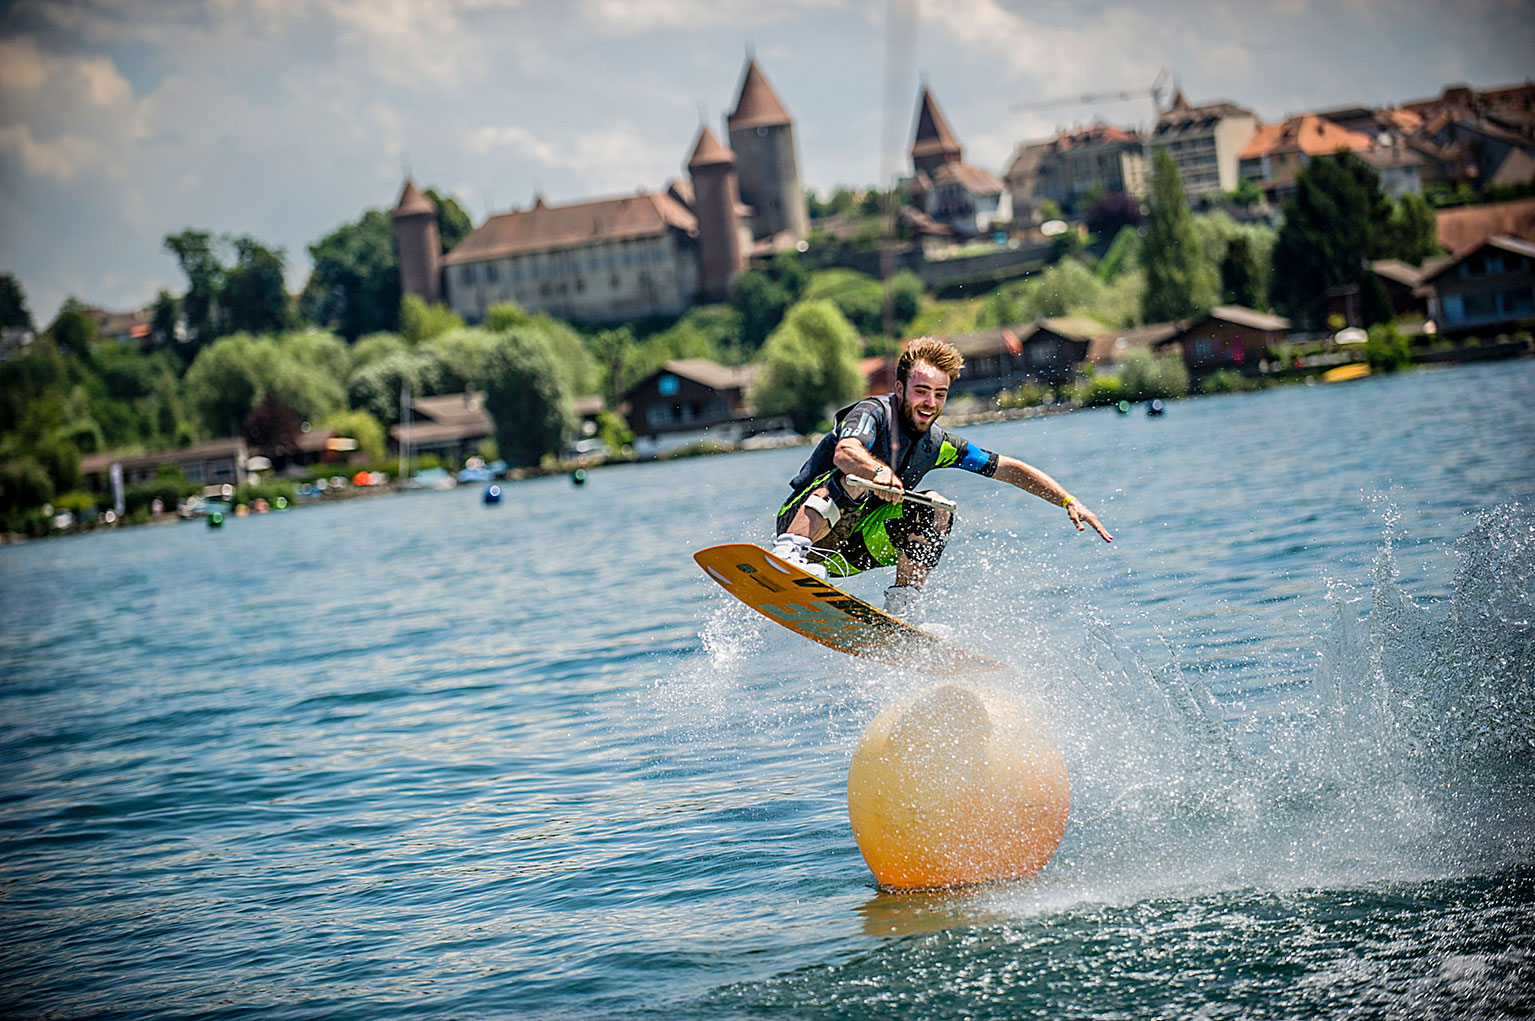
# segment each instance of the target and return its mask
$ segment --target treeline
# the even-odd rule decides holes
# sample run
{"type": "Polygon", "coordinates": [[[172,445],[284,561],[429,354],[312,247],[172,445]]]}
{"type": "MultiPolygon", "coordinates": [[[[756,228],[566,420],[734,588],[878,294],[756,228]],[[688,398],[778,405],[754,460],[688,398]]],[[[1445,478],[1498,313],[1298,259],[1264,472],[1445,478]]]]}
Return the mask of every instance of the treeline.
{"type": "MultiPolygon", "coordinates": [[[[498,431],[488,454],[526,467],[563,448],[575,430],[574,398],[600,394],[611,407],[628,387],[672,358],[701,357],[737,365],[760,357],[768,367],[759,406],[810,428],[828,401],[842,400],[857,388],[856,358],[866,350],[884,350],[886,322],[896,335],[917,315],[923,299],[920,281],[909,273],[887,284],[845,270],[810,273],[791,255],[739,275],[728,303],[695,308],[680,318],[585,331],[510,303],[493,306],[482,323],[468,327],[451,309],[400,296],[388,215],[372,210],[311,246],[316,269],[296,302],[282,290],[283,253],[255,241],[190,230],[164,239],[188,278],[183,296],[159,295],[146,344],[122,343],[100,336],[97,317],[72,298],[34,342],[0,366],[0,529],[38,533],[45,508],[80,511],[103,503],[105,497],[82,490],[81,459],[96,452],[137,453],[180,447],[211,438],[242,435],[254,448],[276,453],[292,450],[306,430],[357,438],[364,457],[384,464],[387,427],[398,420],[401,389],[420,397],[483,389],[498,431]]],[[[0,277],[0,313],[11,326],[34,327],[19,286],[10,275],[0,277]]],[[[442,235],[452,244],[469,228],[455,201],[430,193],[447,216],[442,235]]],[[[632,439],[616,414],[599,418],[603,438],[617,451],[632,439]]],[[[130,505],[148,500],[130,493],[130,505]]]]}

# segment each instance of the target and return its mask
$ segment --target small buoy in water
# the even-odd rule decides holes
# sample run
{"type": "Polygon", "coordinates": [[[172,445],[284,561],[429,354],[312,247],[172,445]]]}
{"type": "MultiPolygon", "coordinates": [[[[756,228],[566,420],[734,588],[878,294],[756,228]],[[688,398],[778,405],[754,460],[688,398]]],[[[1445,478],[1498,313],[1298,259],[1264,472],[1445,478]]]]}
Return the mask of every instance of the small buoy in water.
{"type": "Polygon", "coordinates": [[[285,496],[278,495],[273,502],[274,508],[278,511],[282,511],[287,510],[289,505],[285,496]]]}
{"type": "Polygon", "coordinates": [[[585,469],[581,468],[577,468],[571,474],[571,480],[573,484],[579,486],[584,485],[587,479],[587,473],[585,469]]]}
{"type": "Polygon", "coordinates": [[[849,813],[856,842],[880,886],[891,888],[931,888],[1030,876],[1041,870],[1058,848],[1066,827],[1070,798],[1066,764],[1047,728],[1019,701],[1000,692],[959,683],[946,683],[883,710],[870,725],[852,757],[848,783],[849,813]]]}
{"type": "Polygon", "coordinates": [[[1125,400],[1119,400],[1115,406],[1117,412],[1122,415],[1130,413],[1131,405],[1129,401],[1125,400]]]}
{"type": "Polygon", "coordinates": [[[502,495],[502,491],[500,486],[496,484],[491,484],[485,490],[483,496],[484,503],[489,504],[496,504],[500,502],[502,495]]]}
{"type": "Polygon", "coordinates": [[[1147,404],[1147,412],[1148,416],[1159,416],[1163,414],[1165,410],[1164,402],[1159,398],[1154,398],[1147,404]]]}
{"type": "Polygon", "coordinates": [[[220,512],[214,512],[208,515],[207,522],[209,528],[220,528],[224,523],[224,515],[220,512]]]}

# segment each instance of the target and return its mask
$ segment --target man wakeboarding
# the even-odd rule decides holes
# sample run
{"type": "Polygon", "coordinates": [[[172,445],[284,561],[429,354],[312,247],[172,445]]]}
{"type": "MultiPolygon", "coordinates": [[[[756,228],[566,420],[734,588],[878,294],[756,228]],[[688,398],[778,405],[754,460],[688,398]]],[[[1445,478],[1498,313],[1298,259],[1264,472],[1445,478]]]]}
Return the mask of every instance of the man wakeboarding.
{"type": "Polygon", "coordinates": [[[946,509],[903,499],[934,468],[959,468],[1003,481],[1064,508],[1079,532],[1090,526],[1107,542],[1113,541],[1094,513],[1046,473],[1019,460],[988,451],[936,426],[952,384],[963,368],[962,355],[949,343],[930,337],[910,341],[899,359],[895,392],[862,400],[838,412],[833,430],[824,437],[790,483],[791,494],[778,513],[774,555],[820,577],[853,575],[876,567],[896,566],[896,582],[885,591],[885,612],[910,619],[916,615],[916,596],[945,549],[954,518],[946,509]],[[864,489],[858,480],[868,479],[882,489],[864,489]]]}

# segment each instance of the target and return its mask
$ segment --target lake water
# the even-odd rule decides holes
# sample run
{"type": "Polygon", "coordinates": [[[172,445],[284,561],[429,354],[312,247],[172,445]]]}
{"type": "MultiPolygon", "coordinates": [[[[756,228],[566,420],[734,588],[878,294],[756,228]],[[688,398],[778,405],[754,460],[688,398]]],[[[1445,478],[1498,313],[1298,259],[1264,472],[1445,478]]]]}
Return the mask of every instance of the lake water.
{"type": "MultiPolygon", "coordinates": [[[[805,448],[604,469],[579,489],[562,477],[509,485],[500,506],[483,506],[477,487],[341,503],[246,519],[104,532],[0,550],[0,1013],[51,1018],[778,1018],[1503,1017],[1535,1012],[1535,361],[1522,361],[1173,403],[1161,419],[1104,410],[962,430],[971,440],[1042,466],[1101,514],[1116,543],[1074,532],[1062,511],[1009,487],[954,471],[932,477],[961,506],[956,535],[932,588],[957,641],[1014,665],[997,683],[1030,703],[1051,725],[1072,773],[1072,814],[1062,849],[1036,879],[944,893],[879,893],[847,823],[845,785],[850,751],[877,711],[932,679],[838,655],[758,619],[694,567],[691,551],[719,541],[762,541],[805,448]]],[[[850,587],[873,599],[887,580],[866,575],[850,587]]]]}

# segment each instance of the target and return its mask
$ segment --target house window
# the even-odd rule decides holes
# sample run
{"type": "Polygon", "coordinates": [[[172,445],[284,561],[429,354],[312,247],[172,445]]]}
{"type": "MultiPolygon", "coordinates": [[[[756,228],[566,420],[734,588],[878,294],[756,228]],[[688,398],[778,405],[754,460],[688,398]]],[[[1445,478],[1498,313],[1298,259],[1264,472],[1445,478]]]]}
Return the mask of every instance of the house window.
{"type": "Polygon", "coordinates": [[[678,378],[674,375],[668,373],[661,376],[658,380],[658,393],[662,396],[674,396],[679,392],[680,384],[678,378]]]}
{"type": "Polygon", "coordinates": [[[1213,358],[1216,352],[1216,344],[1214,340],[1210,338],[1200,338],[1194,341],[1194,355],[1196,359],[1203,360],[1213,358]]]}
{"type": "Polygon", "coordinates": [[[485,266],[485,277],[487,282],[496,282],[498,279],[498,271],[496,263],[487,263],[485,266]]]}
{"type": "Polygon", "coordinates": [[[1470,318],[1495,317],[1498,313],[1497,295],[1491,293],[1472,293],[1464,296],[1463,301],[1465,317],[1470,318]]]}
{"type": "Polygon", "coordinates": [[[1535,289],[1526,288],[1522,289],[1514,288],[1501,293],[1504,314],[1508,316],[1528,317],[1535,313],[1535,289]]]}

